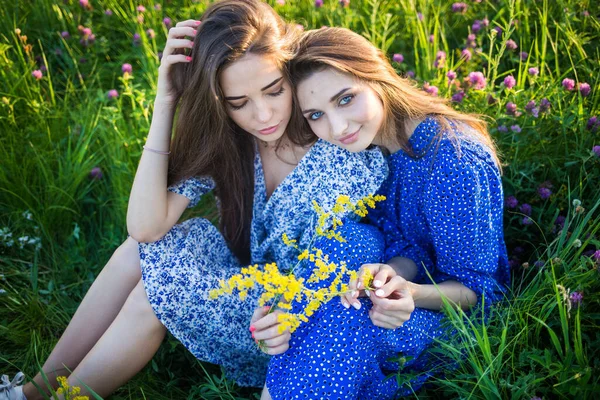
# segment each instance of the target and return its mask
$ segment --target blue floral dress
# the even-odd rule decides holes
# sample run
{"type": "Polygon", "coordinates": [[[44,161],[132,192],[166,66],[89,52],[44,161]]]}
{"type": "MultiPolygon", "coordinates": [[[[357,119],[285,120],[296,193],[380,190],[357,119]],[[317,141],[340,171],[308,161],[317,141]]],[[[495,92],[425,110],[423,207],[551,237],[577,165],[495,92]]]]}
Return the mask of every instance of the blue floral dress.
{"type": "MultiPolygon", "coordinates": [[[[219,287],[219,281],[240,272],[243,267],[228,248],[224,238],[217,228],[204,218],[193,218],[175,226],[161,239],[153,243],[139,243],[139,250],[143,280],[148,298],[157,317],[178,340],[198,359],[223,366],[227,376],[242,386],[263,387],[269,356],[260,352],[251,337],[248,327],[260,293],[252,291],[244,303],[235,296],[225,296],[215,300],[208,299],[209,290],[219,287]]],[[[302,248],[307,247],[315,230],[315,215],[312,205],[312,199],[327,209],[332,207],[338,195],[350,195],[353,201],[376,192],[387,175],[387,164],[379,149],[374,149],[358,153],[351,153],[323,141],[317,141],[268,199],[260,156],[257,150],[254,164],[255,182],[251,231],[251,263],[258,264],[277,262],[281,270],[289,270],[296,262],[297,251],[282,242],[282,234],[286,233],[290,239],[296,239],[302,248]]],[[[189,207],[196,205],[202,196],[214,188],[213,180],[206,178],[191,178],[168,189],[191,199],[189,207]]]]}
{"type": "MultiPolygon", "coordinates": [[[[470,128],[453,125],[451,131],[446,131],[432,118],[428,118],[416,128],[409,141],[414,155],[400,151],[389,156],[390,173],[379,191],[387,198],[367,217],[383,234],[368,262],[386,261],[397,256],[409,257],[421,267],[415,283],[430,283],[426,269],[437,283],[452,279],[461,282],[476,293],[480,302],[483,295],[487,305],[502,298],[509,281],[509,270],[502,225],[503,199],[500,173],[489,150],[473,139],[473,132],[470,128]]],[[[375,327],[367,315],[373,303],[367,298],[361,298],[361,310],[346,309],[336,300],[329,302],[293,334],[288,351],[272,358],[268,371],[267,386],[273,399],[391,399],[400,395],[408,395],[417,390],[431,374],[427,349],[446,333],[442,327],[443,313],[417,307],[403,326],[392,330],[375,327]],[[403,357],[407,384],[399,386],[395,378],[385,380],[387,376],[399,370],[399,363],[394,360],[403,357]]],[[[340,251],[340,257],[346,257],[348,252],[340,251]]],[[[377,235],[368,239],[377,242],[377,235]]]]}

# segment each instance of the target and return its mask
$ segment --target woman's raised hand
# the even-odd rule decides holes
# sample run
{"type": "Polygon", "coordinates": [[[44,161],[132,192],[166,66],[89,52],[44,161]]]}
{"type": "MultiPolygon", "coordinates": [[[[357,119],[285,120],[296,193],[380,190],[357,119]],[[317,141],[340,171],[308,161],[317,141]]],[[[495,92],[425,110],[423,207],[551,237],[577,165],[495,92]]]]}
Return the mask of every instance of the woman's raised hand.
{"type": "Polygon", "coordinates": [[[200,25],[201,21],[191,20],[186,20],[176,24],[176,26],[169,29],[167,40],[163,53],[159,70],[157,88],[157,92],[155,102],[159,102],[168,105],[174,105],[177,100],[171,83],[169,80],[169,72],[172,65],[178,63],[188,63],[193,59],[185,54],[180,54],[179,50],[191,49],[194,44],[193,40],[188,39],[188,37],[195,38],[197,32],[196,28],[200,25]]]}

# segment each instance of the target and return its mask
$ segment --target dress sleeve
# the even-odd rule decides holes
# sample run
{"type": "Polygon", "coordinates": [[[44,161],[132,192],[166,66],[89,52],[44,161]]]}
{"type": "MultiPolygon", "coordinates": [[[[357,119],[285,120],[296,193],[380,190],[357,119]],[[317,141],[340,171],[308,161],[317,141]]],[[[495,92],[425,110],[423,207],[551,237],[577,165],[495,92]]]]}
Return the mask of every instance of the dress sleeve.
{"type": "Polygon", "coordinates": [[[436,257],[436,264],[434,278],[438,283],[445,280],[457,280],[475,292],[479,301],[484,293],[487,305],[500,299],[504,291],[499,280],[499,266],[502,262],[501,250],[503,245],[502,219],[501,184],[499,172],[488,155],[466,150],[460,156],[452,143],[439,149],[432,166],[432,173],[422,201],[436,257]]]}
{"type": "Polygon", "coordinates": [[[214,181],[208,177],[192,177],[172,185],[168,187],[168,191],[182,195],[190,199],[189,208],[196,206],[201,199],[203,195],[209,192],[215,188],[214,181]]]}

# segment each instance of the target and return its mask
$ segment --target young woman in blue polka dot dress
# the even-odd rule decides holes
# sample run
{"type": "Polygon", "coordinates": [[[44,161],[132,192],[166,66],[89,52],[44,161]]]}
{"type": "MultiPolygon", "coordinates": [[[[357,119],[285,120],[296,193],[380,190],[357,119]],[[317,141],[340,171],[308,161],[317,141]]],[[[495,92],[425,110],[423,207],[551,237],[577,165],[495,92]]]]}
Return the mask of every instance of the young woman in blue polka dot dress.
{"type": "Polygon", "coordinates": [[[374,275],[375,292],[365,291],[362,279],[349,283],[354,293],[326,304],[311,320],[292,335],[289,350],[270,361],[266,387],[273,399],[389,399],[416,391],[427,378],[427,351],[443,333],[442,296],[468,310],[475,305],[490,304],[503,298],[510,277],[502,228],[503,198],[498,158],[484,123],[475,117],[454,111],[444,99],[430,96],[419,90],[408,80],[398,76],[382,53],[362,37],[346,29],[324,28],[305,33],[290,69],[304,120],[296,120],[295,124],[307,123],[318,137],[356,153],[374,144],[387,149],[390,174],[380,191],[387,199],[368,215],[371,223],[383,233],[382,254],[362,267],[374,275]],[[384,379],[398,369],[398,363],[389,361],[400,354],[406,358],[405,371],[416,373],[409,385],[398,386],[396,379],[384,379]]]}

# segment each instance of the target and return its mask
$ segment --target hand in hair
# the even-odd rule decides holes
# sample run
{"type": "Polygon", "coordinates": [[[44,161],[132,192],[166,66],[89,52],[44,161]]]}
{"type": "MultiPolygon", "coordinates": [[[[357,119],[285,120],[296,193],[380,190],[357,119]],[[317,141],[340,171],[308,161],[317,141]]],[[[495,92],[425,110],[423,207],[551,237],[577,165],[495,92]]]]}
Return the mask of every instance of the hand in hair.
{"type": "Polygon", "coordinates": [[[178,63],[188,63],[193,59],[183,53],[185,49],[192,49],[194,42],[186,37],[195,37],[197,32],[196,28],[200,25],[200,21],[192,20],[186,20],[176,24],[176,26],[169,29],[167,40],[163,53],[159,70],[159,74],[155,101],[167,105],[174,105],[177,100],[173,92],[171,82],[169,82],[169,70],[172,65],[178,63]]]}

